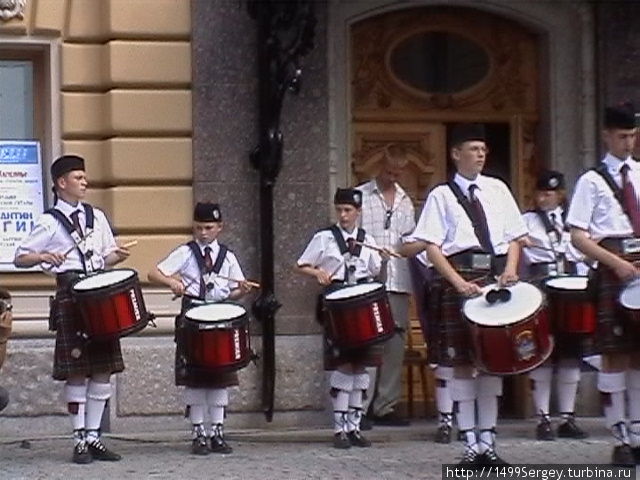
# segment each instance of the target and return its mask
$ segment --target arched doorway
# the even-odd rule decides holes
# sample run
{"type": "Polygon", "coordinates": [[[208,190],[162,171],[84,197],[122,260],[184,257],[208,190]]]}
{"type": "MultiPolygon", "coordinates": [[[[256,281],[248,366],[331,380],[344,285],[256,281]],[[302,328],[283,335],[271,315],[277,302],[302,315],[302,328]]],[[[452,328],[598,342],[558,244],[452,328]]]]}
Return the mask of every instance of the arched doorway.
{"type": "MultiPolygon", "coordinates": [[[[459,122],[481,122],[486,124],[491,153],[485,172],[500,177],[509,184],[522,207],[528,207],[536,174],[541,163],[537,154],[542,141],[537,131],[540,114],[540,40],[537,34],[504,17],[470,8],[434,6],[402,10],[385,13],[356,22],[350,26],[350,68],[349,129],[351,136],[351,183],[368,180],[377,172],[382,148],[390,142],[404,144],[412,159],[401,180],[419,209],[431,187],[447,178],[451,168],[447,158],[447,135],[452,125],[459,122]]],[[[503,414],[520,416],[528,414],[528,384],[523,377],[506,382],[503,414]]],[[[413,399],[433,404],[432,399],[420,397],[421,388],[413,388],[419,398],[413,399]]]]}

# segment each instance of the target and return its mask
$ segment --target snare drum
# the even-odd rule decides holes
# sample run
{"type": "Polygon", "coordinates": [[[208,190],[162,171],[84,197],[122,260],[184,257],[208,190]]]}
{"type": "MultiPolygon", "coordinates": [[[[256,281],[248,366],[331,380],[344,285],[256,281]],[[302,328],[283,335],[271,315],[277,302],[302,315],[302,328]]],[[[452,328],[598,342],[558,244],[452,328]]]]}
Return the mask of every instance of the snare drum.
{"type": "Polygon", "coordinates": [[[194,307],[188,310],[184,316],[183,342],[187,368],[194,368],[207,371],[211,373],[220,373],[234,371],[245,367],[251,359],[250,349],[249,320],[246,310],[240,305],[229,303],[212,303],[194,307]]]}
{"type": "Polygon", "coordinates": [[[640,278],[636,278],[636,279],[628,283],[622,290],[619,297],[619,301],[622,308],[629,319],[636,322],[640,322],[640,278]]]}
{"type": "Polygon", "coordinates": [[[90,275],[75,282],[72,286],[72,297],[79,310],[83,323],[85,333],[90,339],[99,340],[107,340],[128,335],[144,328],[150,320],[150,316],[147,312],[136,271],[129,269],[115,269],[90,275]]]}
{"type": "Polygon", "coordinates": [[[507,289],[511,292],[511,300],[490,304],[485,297],[487,292],[498,287],[496,283],[482,288],[482,296],[464,301],[463,313],[470,327],[476,365],[479,369],[490,374],[505,375],[522,373],[541,365],[552,353],[554,342],[549,328],[544,293],[532,284],[521,282],[507,289]]]}
{"type": "Polygon", "coordinates": [[[344,287],[324,295],[324,304],[328,312],[326,321],[327,325],[327,334],[338,347],[344,349],[354,349],[378,343],[386,340],[394,334],[395,326],[385,288],[383,284],[373,282],[344,287]]]}
{"type": "Polygon", "coordinates": [[[580,276],[562,276],[548,279],[544,283],[549,299],[549,312],[551,316],[551,320],[559,333],[580,334],[592,334],[596,331],[597,317],[595,304],[587,293],[588,277],[580,276]]]}

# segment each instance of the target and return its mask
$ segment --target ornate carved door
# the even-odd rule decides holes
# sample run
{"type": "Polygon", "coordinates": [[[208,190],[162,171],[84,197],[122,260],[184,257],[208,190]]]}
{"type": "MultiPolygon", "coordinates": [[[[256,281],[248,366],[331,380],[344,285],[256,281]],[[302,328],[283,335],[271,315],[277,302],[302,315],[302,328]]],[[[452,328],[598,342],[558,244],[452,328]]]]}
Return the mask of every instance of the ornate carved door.
{"type": "MultiPolygon", "coordinates": [[[[446,179],[452,168],[448,163],[447,134],[452,125],[459,122],[480,122],[486,125],[490,153],[485,171],[500,177],[509,184],[523,209],[529,206],[538,167],[537,150],[537,123],[539,116],[539,80],[538,37],[523,26],[499,16],[476,9],[457,7],[424,7],[396,11],[363,20],[352,25],[350,47],[352,183],[358,183],[374,176],[379,167],[382,146],[389,143],[402,143],[410,153],[410,163],[401,180],[419,209],[430,188],[446,179]]],[[[514,402],[510,413],[525,415],[527,410],[528,388],[524,379],[506,383],[508,402],[514,402]]],[[[433,399],[418,396],[417,400],[432,406],[433,399]]]]}

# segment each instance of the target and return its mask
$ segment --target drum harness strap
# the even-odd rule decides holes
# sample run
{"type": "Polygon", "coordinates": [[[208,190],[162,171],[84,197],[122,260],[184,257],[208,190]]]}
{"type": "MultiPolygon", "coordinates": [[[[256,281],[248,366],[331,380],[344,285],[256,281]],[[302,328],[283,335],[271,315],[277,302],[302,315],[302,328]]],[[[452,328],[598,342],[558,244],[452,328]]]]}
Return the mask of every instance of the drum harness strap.
{"type": "Polygon", "coordinates": [[[219,251],[211,271],[207,271],[205,264],[205,258],[197,242],[192,240],[186,244],[190,249],[197,263],[200,273],[200,281],[198,298],[205,301],[206,292],[208,288],[208,284],[205,281],[205,275],[209,276],[211,273],[215,274],[219,273],[226,257],[229,248],[222,244],[219,244],[219,251]]]}
{"type": "Polygon", "coordinates": [[[81,245],[86,238],[88,237],[94,226],[94,214],[93,207],[88,204],[83,204],[86,218],[86,231],[83,238],[66,215],[56,208],[51,208],[45,211],[44,213],[52,215],[63,227],[68,234],[78,250],[84,272],[88,274],[86,259],[90,259],[93,253],[91,250],[83,251],[81,245]]]}
{"type": "MultiPolygon", "coordinates": [[[[350,249],[341,232],[337,225],[333,225],[329,228],[337,244],[341,254],[344,256],[346,253],[350,253],[354,257],[359,257],[362,249],[362,246],[358,244],[354,245],[353,249],[350,249]]],[[[361,243],[364,242],[365,236],[365,231],[358,227],[356,237],[356,241],[361,243]]],[[[347,268],[345,268],[344,283],[347,283],[348,279],[348,273],[347,268]]]]}
{"type": "MultiPolygon", "coordinates": [[[[472,224],[476,236],[481,246],[483,243],[481,232],[481,228],[479,220],[473,212],[471,205],[469,201],[460,188],[454,181],[451,180],[446,183],[454,194],[458,202],[466,213],[472,224]]],[[[495,253],[492,244],[489,253],[493,260],[495,257],[495,253]]]]}

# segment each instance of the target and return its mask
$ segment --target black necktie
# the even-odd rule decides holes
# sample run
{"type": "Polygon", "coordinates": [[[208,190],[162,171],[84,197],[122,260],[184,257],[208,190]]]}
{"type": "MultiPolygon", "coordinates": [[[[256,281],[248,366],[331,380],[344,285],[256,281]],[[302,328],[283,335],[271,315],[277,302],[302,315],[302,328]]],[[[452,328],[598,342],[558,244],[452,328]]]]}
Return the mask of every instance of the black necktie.
{"type": "Polygon", "coordinates": [[[495,256],[495,253],[491,241],[486,216],[484,211],[482,205],[474,192],[479,188],[476,184],[471,184],[469,187],[469,191],[470,203],[474,217],[474,228],[483,250],[495,256]]]}
{"type": "Polygon", "coordinates": [[[559,242],[561,238],[561,234],[557,224],[556,219],[557,218],[556,214],[552,212],[552,213],[549,214],[551,222],[552,225],[557,237],[557,241],[559,242]]]}
{"type": "Polygon", "coordinates": [[[204,260],[205,272],[207,273],[211,273],[213,269],[213,261],[211,255],[212,248],[211,250],[211,248],[207,246],[204,250],[204,260]]]}
{"type": "Polygon", "coordinates": [[[80,236],[81,237],[83,237],[83,232],[80,224],[79,215],[80,211],[76,210],[70,216],[74,227],[80,236]]]}
{"type": "Polygon", "coordinates": [[[640,208],[634,187],[629,179],[628,175],[630,168],[628,164],[623,164],[620,171],[622,178],[622,190],[624,205],[633,229],[635,236],[640,236],[640,208]]]}

